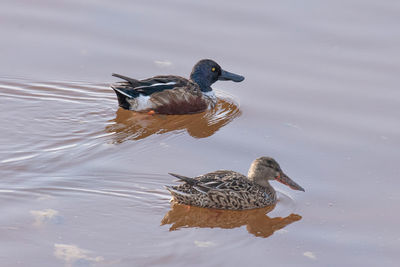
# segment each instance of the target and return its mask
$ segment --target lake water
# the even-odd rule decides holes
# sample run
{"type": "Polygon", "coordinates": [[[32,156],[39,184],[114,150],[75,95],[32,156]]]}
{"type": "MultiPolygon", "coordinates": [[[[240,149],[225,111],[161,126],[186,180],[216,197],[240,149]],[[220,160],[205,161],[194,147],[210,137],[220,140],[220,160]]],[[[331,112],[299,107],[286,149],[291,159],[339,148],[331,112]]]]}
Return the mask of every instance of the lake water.
{"type": "Polygon", "coordinates": [[[3,0],[0,4],[0,214],[0,266],[366,266],[398,266],[400,245],[400,179],[400,3],[396,1],[228,1],[64,1],[19,1],[3,0]],[[228,169],[246,173],[251,162],[259,156],[272,156],[280,163],[283,170],[305,189],[305,193],[292,190],[274,181],[279,200],[275,207],[249,211],[218,211],[170,204],[170,194],[162,186],[176,184],[168,172],[192,176],[220,169],[228,169]],[[188,76],[193,65],[201,58],[213,58],[225,69],[246,76],[243,83],[218,82],[213,86],[220,100],[216,109],[195,115],[167,116],[138,114],[118,108],[116,97],[108,85],[118,80],[110,76],[114,72],[137,78],[145,78],[161,74],[188,76]]]}

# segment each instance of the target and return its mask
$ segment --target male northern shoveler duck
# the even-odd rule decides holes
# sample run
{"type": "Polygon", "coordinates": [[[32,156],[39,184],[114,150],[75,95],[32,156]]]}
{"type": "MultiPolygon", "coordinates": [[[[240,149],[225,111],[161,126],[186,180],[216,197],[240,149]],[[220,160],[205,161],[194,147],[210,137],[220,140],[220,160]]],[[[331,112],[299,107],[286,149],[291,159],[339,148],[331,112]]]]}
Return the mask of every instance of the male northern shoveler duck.
{"type": "Polygon", "coordinates": [[[217,101],[217,99],[210,86],[218,80],[231,80],[237,82],[243,81],[245,77],[223,70],[215,61],[208,59],[202,59],[194,66],[189,79],[177,76],[167,75],[169,76],[157,76],[142,80],[137,80],[117,74],[112,75],[126,81],[117,83],[111,85],[118,98],[119,106],[125,109],[136,111],[145,111],[163,114],[184,114],[200,112],[210,107],[214,107],[217,101]]]}
{"type": "Polygon", "coordinates": [[[203,207],[208,208],[237,210],[241,210],[259,208],[275,204],[277,200],[274,188],[269,184],[269,180],[276,180],[286,185],[295,190],[305,191],[303,188],[289,178],[281,169],[279,165],[273,158],[267,157],[262,157],[255,160],[251,165],[247,176],[241,174],[233,171],[221,170],[209,173],[193,178],[186,177],[181,175],[169,173],[185,183],[178,186],[166,186],[176,202],[183,204],[203,207]]]}

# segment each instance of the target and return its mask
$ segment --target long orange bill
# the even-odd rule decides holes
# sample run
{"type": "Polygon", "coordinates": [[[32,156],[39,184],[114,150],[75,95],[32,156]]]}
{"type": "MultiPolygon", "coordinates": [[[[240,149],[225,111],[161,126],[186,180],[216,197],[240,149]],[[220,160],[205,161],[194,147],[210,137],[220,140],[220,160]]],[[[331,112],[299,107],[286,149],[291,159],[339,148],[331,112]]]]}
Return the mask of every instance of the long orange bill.
{"type": "Polygon", "coordinates": [[[286,185],[295,190],[297,190],[305,192],[305,191],[301,186],[296,183],[285,174],[282,172],[277,178],[276,176],[276,180],[286,185]]]}

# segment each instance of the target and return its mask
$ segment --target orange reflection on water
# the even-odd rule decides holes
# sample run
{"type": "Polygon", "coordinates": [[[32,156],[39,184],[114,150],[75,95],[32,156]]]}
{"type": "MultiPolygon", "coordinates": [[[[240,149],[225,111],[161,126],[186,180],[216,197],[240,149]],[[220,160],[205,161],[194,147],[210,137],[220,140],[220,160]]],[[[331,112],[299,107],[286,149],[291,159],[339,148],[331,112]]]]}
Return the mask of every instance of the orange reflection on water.
{"type": "Polygon", "coordinates": [[[129,140],[138,140],[146,138],[154,134],[162,134],[175,131],[187,131],[189,135],[195,138],[203,138],[211,136],[221,128],[242,114],[237,104],[228,99],[219,99],[216,107],[201,113],[182,115],[149,115],[145,113],[139,113],[119,108],[116,113],[116,118],[112,120],[113,124],[106,127],[106,131],[116,133],[115,138],[115,142],[120,143],[129,140]]]}
{"type": "Polygon", "coordinates": [[[224,210],[210,209],[184,205],[173,203],[171,209],[164,217],[161,222],[161,225],[171,224],[170,231],[177,230],[181,228],[197,227],[204,228],[217,228],[230,229],[246,225],[247,231],[252,234],[258,237],[270,237],[275,231],[279,230],[292,223],[301,220],[302,216],[295,214],[291,214],[286,217],[279,217],[271,218],[266,214],[273,210],[275,206],[270,206],[264,208],[240,211],[224,210]]]}

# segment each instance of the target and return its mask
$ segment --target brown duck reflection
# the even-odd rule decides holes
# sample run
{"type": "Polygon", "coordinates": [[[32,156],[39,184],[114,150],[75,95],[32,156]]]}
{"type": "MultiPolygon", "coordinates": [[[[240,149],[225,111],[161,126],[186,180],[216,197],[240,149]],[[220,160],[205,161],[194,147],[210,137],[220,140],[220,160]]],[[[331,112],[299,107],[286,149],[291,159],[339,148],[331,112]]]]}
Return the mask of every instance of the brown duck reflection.
{"type": "Polygon", "coordinates": [[[217,210],[184,205],[173,203],[171,210],[167,212],[161,222],[161,225],[172,224],[169,231],[177,230],[181,228],[195,227],[206,228],[212,228],[217,227],[225,229],[230,229],[246,225],[247,231],[252,234],[258,237],[269,237],[276,231],[296,221],[299,221],[302,217],[296,214],[291,214],[286,217],[279,217],[271,218],[266,214],[273,210],[274,206],[258,209],[240,211],[228,210],[217,210]]]}
{"type": "Polygon", "coordinates": [[[219,99],[216,107],[210,110],[200,113],[184,115],[149,115],[145,113],[139,113],[119,108],[116,114],[116,118],[112,120],[113,124],[106,127],[106,131],[116,133],[114,136],[117,143],[123,142],[127,140],[140,140],[155,134],[162,134],[174,131],[187,131],[189,135],[195,138],[203,138],[211,136],[221,128],[237,117],[241,115],[241,112],[236,104],[228,99],[219,99]]]}

